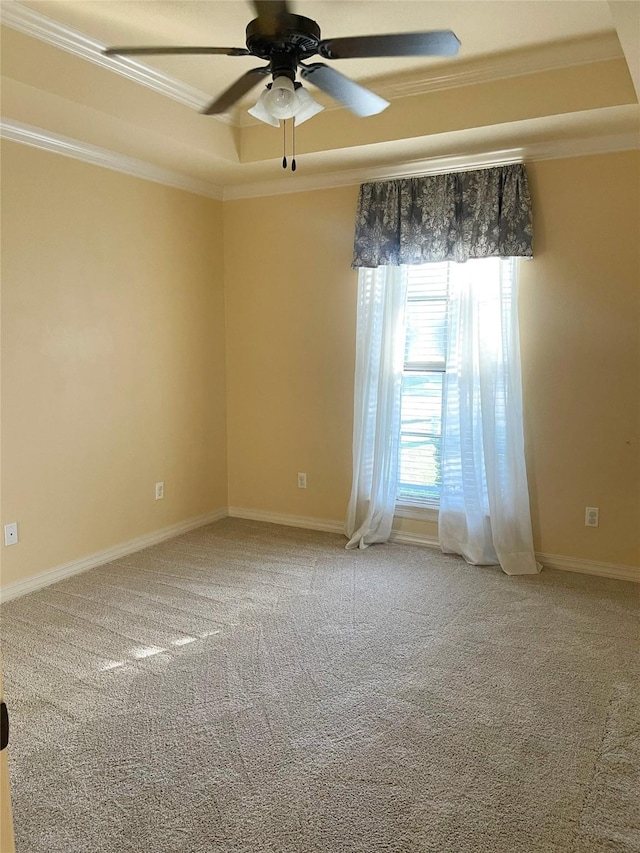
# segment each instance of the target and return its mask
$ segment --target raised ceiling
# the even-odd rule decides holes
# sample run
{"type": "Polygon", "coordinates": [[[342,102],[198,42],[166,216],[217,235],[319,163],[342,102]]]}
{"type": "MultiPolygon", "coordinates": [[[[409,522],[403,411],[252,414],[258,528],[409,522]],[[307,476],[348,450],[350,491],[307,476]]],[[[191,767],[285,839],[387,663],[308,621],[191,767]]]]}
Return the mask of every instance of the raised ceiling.
{"type": "Polygon", "coordinates": [[[200,115],[197,110],[258,62],[254,57],[148,57],[144,62],[102,58],[100,48],[115,44],[244,46],[244,28],[254,15],[251,4],[240,0],[181,2],[86,0],[2,0],[2,113],[7,127],[20,129],[67,139],[166,169],[229,197],[259,185],[276,192],[322,176],[337,183],[345,171],[409,172],[425,162],[486,161],[564,150],[568,153],[633,146],[639,129],[637,98],[622,44],[632,43],[638,3],[609,3],[604,0],[539,0],[446,2],[337,0],[290,0],[293,10],[319,22],[323,37],[452,28],[463,44],[457,59],[377,59],[336,61],[333,66],[384,96],[392,104],[383,114],[360,120],[310,86],[313,95],[328,108],[298,129],[298,174],[281,171],[282,134],[253,120],[245,112],[261,92],[258,86],[232,114],[218,119],[200,115]],[[620,15],[611,14],[613,7],[622,7],[625,33],[621,34],[620,15]]]}

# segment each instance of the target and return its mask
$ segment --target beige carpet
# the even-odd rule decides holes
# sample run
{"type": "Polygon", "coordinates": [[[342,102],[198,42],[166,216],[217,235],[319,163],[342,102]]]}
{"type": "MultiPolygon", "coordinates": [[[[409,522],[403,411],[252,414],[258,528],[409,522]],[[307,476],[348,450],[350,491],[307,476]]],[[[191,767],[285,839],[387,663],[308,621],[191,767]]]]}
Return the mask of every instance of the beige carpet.
{"type": "Polygon", "coordinates": [[[6,696],[13,726],[10,748],[18,853],[379,853],[588,853],[640,851],[639,647],[638,586],[627,583],[546,570],[538,577],[510,578],[493,568],[474,568],[434,550],[397,545],[377,546],[363,552],[345,552],[342,537],[237,520],[226,520],[3,605],[2,624],[6,696]]]}

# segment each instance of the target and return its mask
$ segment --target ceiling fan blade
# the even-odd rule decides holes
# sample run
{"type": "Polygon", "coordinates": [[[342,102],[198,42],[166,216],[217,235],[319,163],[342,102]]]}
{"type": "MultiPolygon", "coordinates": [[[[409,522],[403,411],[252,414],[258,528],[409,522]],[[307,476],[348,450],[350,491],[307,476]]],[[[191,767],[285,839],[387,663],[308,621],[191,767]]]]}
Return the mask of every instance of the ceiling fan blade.
{"type": "Polygon", "coordinates": [[[332,68],[322,63],[313,63],[302,67],[301,76],[343,104],[355,114],[362,117],[373,115],[381,112],[389,106],[389,102],[332,68]]]}
{"type": "Polygon", "coordinates": [[[257,15],[258,25],[262,33],[269,34],[277,33],[285,27],[288,20],[292,14],[287,4],[286,0],[253,0],[253,5],[257,15]]]}
{"type": "Polygon", "coordinates": [[[269,65],[249,70],[220,95],[207,107],[201,112],[206,115],[212,115],[226,112],[229,108],[259,82],[260,77],[270,73],[269,65]]]}
{"type": "Polygon", "coordinates": [[[115,47],[106,49],[101,52],[106,56],[132,56],[155,55],[228,55],[233,56],[250,55],[250,52],[244,48],[212,47],[180,47],[161,46],[157,47],[115,47]]]}
{"type": "Polygon", "coordinates": [[[454,56],[458,51],[461,42],[451,30],[430,31],[432,32],[390,34],[326,39],[320,42],[318,52],[322,57],[330,59],[396,56],[454,56]]]}

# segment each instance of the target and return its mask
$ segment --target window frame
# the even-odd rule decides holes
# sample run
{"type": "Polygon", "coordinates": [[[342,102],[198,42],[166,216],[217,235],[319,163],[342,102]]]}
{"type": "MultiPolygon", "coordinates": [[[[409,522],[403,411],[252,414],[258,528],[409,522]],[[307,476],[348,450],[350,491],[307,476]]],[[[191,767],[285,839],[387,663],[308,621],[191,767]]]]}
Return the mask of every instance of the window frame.
{"type": "MultiPolygon", "coordinates": [[[[440,282],[445,285],[444,291],[446,295],[445,300],[441,297],[425,295],[421,297],[412,296],[410,290],[412,269],[418,271],[428,267],[433,268],[435,264],[412,265],[407,267],[407,293],[405,311],[405,357],[402,374],[403,379],[408,376],[430,376],[438,374],[442,376],[442,393],[444,389],[444,379],[447,367],[447,353],[452,280],[451,269],[452,261],[441,262],[446,271],[440,282]],[[409,327],[407,321],[407,310],[410,304],[424,304],[445,301],[445,313],[443,334],[444,356],[442,362],[428,361],[406,361],[407,352],[406,339],[409,327]]],[[[437,521],[439,513],[439,494],[437,500],[412,501],[406,493],[397,497],[396,502],[395,515],[399,517],[418,520],[437,521]]],[[[442,428],[443,414],[442,410],[444,397],[443,392],[440,401],[440,424],[442,428]]],[[[400,462],[398,468],[398,490],[400,490],[400,462]]],[[[438,438],[442,439],[442,429],[438,438]]],[[[425,438],[430,434],[424,432],[425,438]]],[[[401,439],[403,434],[401,429],[400,435],[401,439]]]]}

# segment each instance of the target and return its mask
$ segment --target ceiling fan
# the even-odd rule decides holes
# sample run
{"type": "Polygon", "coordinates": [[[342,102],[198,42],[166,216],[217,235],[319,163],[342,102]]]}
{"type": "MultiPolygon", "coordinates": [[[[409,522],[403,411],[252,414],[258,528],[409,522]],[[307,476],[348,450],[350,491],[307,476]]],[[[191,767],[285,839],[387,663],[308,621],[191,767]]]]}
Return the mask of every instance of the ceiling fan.
{"type": "Polygon", "coordinates": [[[299,124],[322,109],[295,78],[299,68],[302,77],[361,117],[377,114],[390,106],[388,102],[323,62],[305,62],[316,54],[325,59],[359,58],[401,56],[454,56],[461,44],[453,31],[445,30],[322,39],[319,25],[314,20],[292,13],[286,0],[252,0],[257,17],[246,26],[246,48],[208,47],[111,47],[102,52],[108,56],[179,55],[207,55],[254,56],[269,63],[246,72],[202,111],[206,115],[220,114],[227,111],[265,76],[271,75],[272,81],[263,92],[256,106],[249,111],[259,119],[277,127],[280,119],[295,118],[294,124],[299,124]]]}

